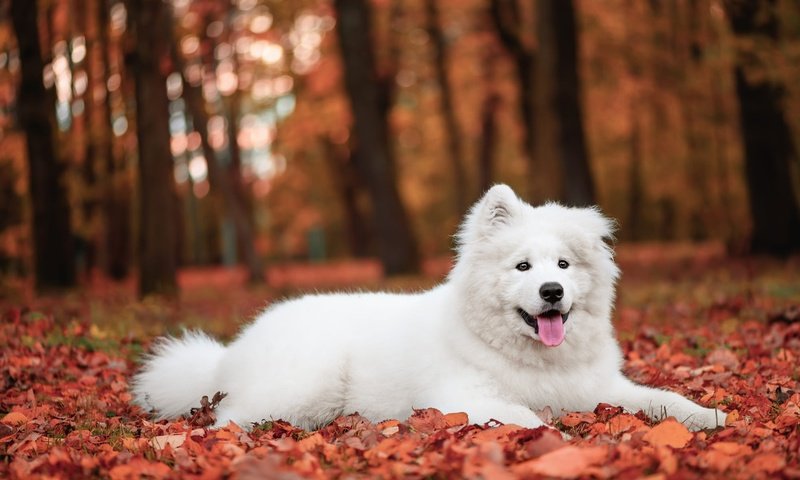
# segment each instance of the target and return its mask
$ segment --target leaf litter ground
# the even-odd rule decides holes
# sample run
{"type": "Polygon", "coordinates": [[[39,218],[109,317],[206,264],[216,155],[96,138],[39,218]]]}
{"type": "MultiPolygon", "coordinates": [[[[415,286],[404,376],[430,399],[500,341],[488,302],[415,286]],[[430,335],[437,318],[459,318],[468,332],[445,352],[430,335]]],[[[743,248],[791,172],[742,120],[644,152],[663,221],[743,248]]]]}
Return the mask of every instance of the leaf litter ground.
{"type": "Polygon", "coordinates": [[[626,357],[625,372],[637,381],[677,391],[706,405],[718,405],[730,414],[727,425],[693,434],[671,418],[654,423],[640,413],[629,414],[612,405],[600,405],[592,412],[540,412],[570,440],[551,429],[525,429],[512,425],[470,425],[464,413],[422,409],[405,421],[389,419],[376,425],[353,413],[315,432],[304,431],[277,419],[245,428],[233,424],[218,430],[209,429],[219,397],[200,398],[191,418],[157,422],[131,403],[128,386],[137,357],[152,338],[153,330],[175,330],[181,325],[209,324],[216,333],[231,334],[237,325],[223,320],[237,314],[221,306],[234,302],[254,309],[276,290],[230,289],[230,302],[201,292],[203,281],[185,290],[180,304],[133,304],[124,287],[115,295],[87,293],[77,296],[4,303],[0,341],[0,477],[139,478],[327,478],[344,476],[354,478],[585,478],[800,478],[800,285],[798,261],[728,260],[692,255],[672,259],[657,248],[649,252],[642,248],[622,262],[625,275],[615,318],[626,357]]]}

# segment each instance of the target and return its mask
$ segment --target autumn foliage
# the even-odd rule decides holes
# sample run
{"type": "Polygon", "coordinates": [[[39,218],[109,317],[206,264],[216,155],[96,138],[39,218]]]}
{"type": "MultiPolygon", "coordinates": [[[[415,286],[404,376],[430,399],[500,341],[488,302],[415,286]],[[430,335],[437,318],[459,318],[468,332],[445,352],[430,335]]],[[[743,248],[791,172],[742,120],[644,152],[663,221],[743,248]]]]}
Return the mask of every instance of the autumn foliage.
{"type": "Polygon", "coordinates": [[[329,478],[342,476],[368,478],[537,478],[641,478],[800,478],[800,401],[798,361],[800,354],[800,310],[762,295],[735,295],[704,305],[674,304],[667,324],[658,308],[626,305],[617,309],[627,374],[637,381],[674,390],[707,405],[717,405],[730,414],[727,426],[693,433],[672,418],[655,423],[640,413],[626,413],[616,406],[601,404],[592,412],[539,412],[556,428],[524,429],[514,425],[470,425],[465,413],[419,409],[410,419],[390,419],[374,425],[357,414],[342,417],[317,432],[303,431],[278,419],[266,419],[258,425],[230,425],[219,430],[208,429],[221,396],[198,399],[192,417],[159,422],[132,404],[127,385],[144,345],[134,338],[111,340],[81,312],[49,314],[15,307],[4,307],[0,338],[0,477],[139,478],[329,478]]]}

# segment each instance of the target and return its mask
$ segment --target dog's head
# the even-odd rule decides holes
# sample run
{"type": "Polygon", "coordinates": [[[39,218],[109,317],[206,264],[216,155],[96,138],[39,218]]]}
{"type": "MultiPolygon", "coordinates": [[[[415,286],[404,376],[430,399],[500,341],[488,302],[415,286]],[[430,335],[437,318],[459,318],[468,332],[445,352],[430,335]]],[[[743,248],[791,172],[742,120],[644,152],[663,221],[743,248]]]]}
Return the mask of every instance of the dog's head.
{"type": "Polygon", "coordinates": [[[576,330],[588,334],[596,329],[598,322],[608,324],[614,296],[614,285],[619,273],[613,259],[613,253],[607,242],[613,234],[613,222],[601,214],[597,208],[569,208],[552,202],[535,208],[519,199],[507,185],[497,185],[491,189],[474,205],[464,221],[458,234],[458,260],[449,279],[465,289],[470,311],[470,328],[490,343],[506,343],[509,338],[516,342],[521,337],[528,337],[549,347],[559,347],[576,330]]]}

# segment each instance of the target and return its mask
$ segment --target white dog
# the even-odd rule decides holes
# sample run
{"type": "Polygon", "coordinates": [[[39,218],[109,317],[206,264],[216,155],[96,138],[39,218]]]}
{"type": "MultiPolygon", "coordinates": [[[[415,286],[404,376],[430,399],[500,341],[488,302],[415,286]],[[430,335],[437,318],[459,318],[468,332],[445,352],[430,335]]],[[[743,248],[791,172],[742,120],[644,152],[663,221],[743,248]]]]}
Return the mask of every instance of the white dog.
{"type": "Polygon", "coordinates": [[[531,428],[544,425],[534,412],[549,406],[553,412],[593,410],[600,402],[619,405],[631,412],[643,411],[653,417],[673,416],[695,430],[725,424],[725,412],[702,407],[675,393],[634,384],[621,373],[622,357],[610,320],[618,270],[605,239],[612,235],[612,223],[593,208],[568,208],[553,203],[535,208],[520,200],[508,186],[497,185],[472,207],[459,232],[457,263],[444,284],[418,294],[371,293],[311,295],[274,305],[262,313],[227,347],[200,333],[187,333],[182,339],[162,338],[132,383],[136,403],[147,409],[155,409],[162,418],[187,413],[205,395],[228,392],[217,411],[218,426],[233,421],[243,426],[266,419],[283,419],[306,429],[314,429],[343,414],[357,412],[374,421],[408,418],[414,408],[434,407],[445,412],[466,412],[471,422],[481,424],[492,419],[531,428]]]}

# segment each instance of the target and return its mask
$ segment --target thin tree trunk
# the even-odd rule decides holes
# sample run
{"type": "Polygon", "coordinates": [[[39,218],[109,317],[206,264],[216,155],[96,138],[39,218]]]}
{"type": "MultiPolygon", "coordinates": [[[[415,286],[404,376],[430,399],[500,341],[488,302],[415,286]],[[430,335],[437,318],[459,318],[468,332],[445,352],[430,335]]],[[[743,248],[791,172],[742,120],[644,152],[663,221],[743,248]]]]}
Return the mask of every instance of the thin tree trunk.
{"type": "Polygon", "coordinates": [[[29,185],[32,202],[33,218],[32,222],[36,289],[40,291],[69,287],[75,285],[75,272],[73,238],[70,222],[70,211],[62,176],[65,168],[56,156],[54,142],[54,93],[45,89],[42,81],[43,61],[39,37],[37,0],[13,0],[10,5],[11,18],[17,37],[21,67],[21,78],[17,100],[17,105],[20,124],[25,131],[29,170],[29,185]]]}
{"type": "Polygon", "coordinates": [[[521,41],[521,17],[516,0],[491,0],[490,11],[500,39],[515,61],[521,92],[520,108],[526,134],[524,140],[526,153],[531,163],[531,197],[534,201],[559,200],[572,205],[586,205],[594,202],[594,186],[589,166],[580,103],[580,86],[577,71],[577,36],[573,0],[541,0],[536,3],[536,18],[537,49],[536,54],[521,41]]]}
{"type": "Polygon", "coordinates": [[[685,7],[676,3],[669,4],[674,13],[670,16],[674,41],[677,46],[673,58],[680,98],[679,109],[683,123],[688,162],[688,178],[692,193],[691,198],[687,198],[690,204],[689,229],[690,237],[694,240],[703,240],[709,236],[709,232],[718,229],[715,220],[716,205],[712,193],[709,163],[708,158],[710,153],[705,146],[709,143],[703,132],[702,123],[696,112],[707,108],[693,83],[707,73],[703,71],[702,56],[702,46],[698,40],[700,27],[699,20],[703,15],[696,0],[691,0],[685,7]]]}
{"type": "Polygon", "coordinates": [[[97,76],[95,48],[97,44],[95,18],[93,14],[94,0],[76,0],[75,5],[78,29],[84,35],[86,52],[83,63],[87,76],[87,86],[82,95],[85,107],[82,115],[75,117],[76,123],[83,122],[84,148],[82,162],[83,180],[87,186],[83,196],[84,222],[86,235],[86,255],[83,273],[89,277],[98,264],[98,257],[102,242],[98,226],[101,210],[100,196],[101,180],[99,173],[99,162],[97,116],[98,108],[93,95],[98,76],[97,76]]]}
{"type": "Polygon", "coordinates": [[[487,53],[484,62],[484,88],[486,92],[481,111],[481,133],[479,137],[478,158],[478,182],[479,192],[486,192],[492,186],[494,177],[494,153],[496,148],[497,136],[496,116],[501,100],[500,96],[495,86],[495,65],[496,51],[492,47],[487,53]]]}
{"type": "Polygon", "coordinates": [[[215,152],[209,141],[208,132],[208,115],[206,111],[201,86],[192,86],[184,76],[184,94],[189,112],[192,117],[195,130],[199,133],[204,154],[206,160],[211,188],[221,196],[225,209],[233,221],[237,234],[242,240],[244,260],[248,269],[249,281],[254,282],[263,282],[264,278],[262,267],[254,248],[254,233],[245,209],[240,203],[231,181],[227,174],[219,163],[215,152]]]}
{"type": "Polygon", "coordinates": [[[534,67],[536,63],[535,53],[524,45],[521,35],[521,16],[516,0],[491,0],[490,7],[490,13],[499,38],[504,47],[511,56],[515,64],[520,92],[519,106],[524,128],[524,135],[523,139],[524,153],[530,165],[533,165],[536,141],[535,102],[535,88],[534,67]]]}
{"type": "Polygon", "coordinates": [[[96,9],[99,47],[102,53],[102,67],[98,75],[103,83],[104,95],[101,104],[103,120],[97,131],[98,144],[97,149],[104,162],[101,169],[103,186],[102,190],[103,230],[103,251],[105,256],[101,263],[106,274],[117,280],[127,277],[130,267],[132,229],[131,224],[131,188],[124,170],[117,158],[114,148],[112,124],[111,93],[107,87],[108,80],[112,71],[111,42],[108,32],[108,27],[110,20],[107,0],[97,0],[96,9]]]}
{"type": "Polygon", "coordinates": [[[356,257],[366,257],[369,253],[370,237],[371,237],[368,223],[358,204],[359,187],[360,183],[357,178],[358,173],[354,167],[356,152],[348,149],[344,146],[338,145],[326,138],[323,141],[331,172],[335,182],[337,191],[340,195],[345,216],[351,254],[356,257]]]}
{"type": "Polygon", "coordinates": [[[344,64],[345,86],[350,98],[354,115],[354,129],[359,153],[356,157],[356,164],[365,181],[372,200],[375,227],[380,257],[386,274],[391,275],[419,271],[419,262],[417,248],[413,238],[408,219],[397,188],[393,157],[389,146],[387,117],[381,114],[379,85],[377,85],[373,52],[371,47],[369,10],[365,0],[335,0],[335,7],[338,13],[338,32],[344,64]]]}
{"type": "Polygon", "coordinates": [[[460,216],[467,208],[467,194],[469,190],[463,164],[463,150],[460,140],[460,132],[453,104],[453,94],[447,72],[447,66],[448,60],[446,40],[442,27],[437,0],[426,0],[426,7],[428,31],[433,43],[434,59],[434,65],[440,89],[440,107],[445,123],[447,155],[453,175],[453,187],[455,195],[455,210],[460,216]]]}
{"type": "MultiPolygon", "coordinates": [[[[249,282],[254,283],[260,283],[265,280],[262,264],[255,250],[255,231],[253,219],[252,205],[246,192],[242,177],[241,160],[241,153],[238,142],[239,126],[239,119],[241,111],[242,93],[238,88],[227,99],[222,101],[222,108],[227,117],[228,150],[230,161],[227,166],[219,166],[222,177],[221,181],[226,182],[232,194],[227,200],[223,200],[233,220],[236,233],[237,246],[243,253],[243,260],[249,272],[249,282]]],[[[205,49],[202,57],[204,62],[216,71],[217,63],[213,53],[217,45],[209,40],[209,48],[205,49]]],[[[240,70],[235,51],[232,58],[235,72],[240,70]]],[[[205,106],[200,88],[196,87],[200,105],[205,106]]],[[[206,28],[211,21],[208,17],[205,22],[206,28]]],[[[184,62],[178,61],[179,66],[184,62]]],[[[201,113],[205,113],[204,107],[201,113]]],[[[175,50],[172,54],[177,55],[175,50]]]]}
{"type": "Polygon", "coordinates": [[[641,130],[637,113],[637,107],[632,103],[629,109],[629,114],[631,123],[630,152],[630,160],[631,164],[629,172],[629,198],[628,202],[629,208],[627,229],[630,241],[638,241],[642,240],[642,228],[644,195],[644,191],[642,177],[642,153],[641,130]]]}
{"type": "Polygon", "coordinates": [[[537,24],[538,52],[535,70],[537,136],[535,154],[536,168],[532,175],[534,194],[539,200],[551,199],[561,200],[570,205],[589,205],[595,202],[594,185],[589,163],[583,124],[580,96],[581,89],[577,69],[577,29],[573,0],[538,0],[537,5],[537,24]]]}
{"type": "MultiPolygon", "coordinates": [[[[751,52],[739,51],[740,57],[734,71],[737,97],[740,107],[740,118],[744,147],[746,182],[748,186],[751,212],[753,219],[753,229],[750,248],[753,252],[783,255],[800,250],[800,208],[793,185],[793,174],[791,165],[798,162],[797,151],[783,111],[782,101],[785,91],[784,85],[778,80],[762,73],[758,75],[748,75],[748,68],[766,68],[760,59],[751,52]]],[[[778,20],[775,10],[777,6],[775,0],[767,0],[748,2],[736,2],[728,0],[724,3],[734,32],[738,37],[759,37],[776,42],[778,38],[778,20]]]]}
{"type": "Polygon", "coordinates": [[[162,66],[169,57],[168,46],[171,41],[167,27],[170,21],[168,7],[160,0],[128,0],[129,33],[135,36],[135,48],[130,57],[136,85],[135,89],[139,164],[140,240],[139,247],[140,295],[157,294],[173,295],[177,293],[176,271],[177,261],[176,199],[174,189],[173,170],[168,123],[169,115],[165,73],[162,66]]]}

